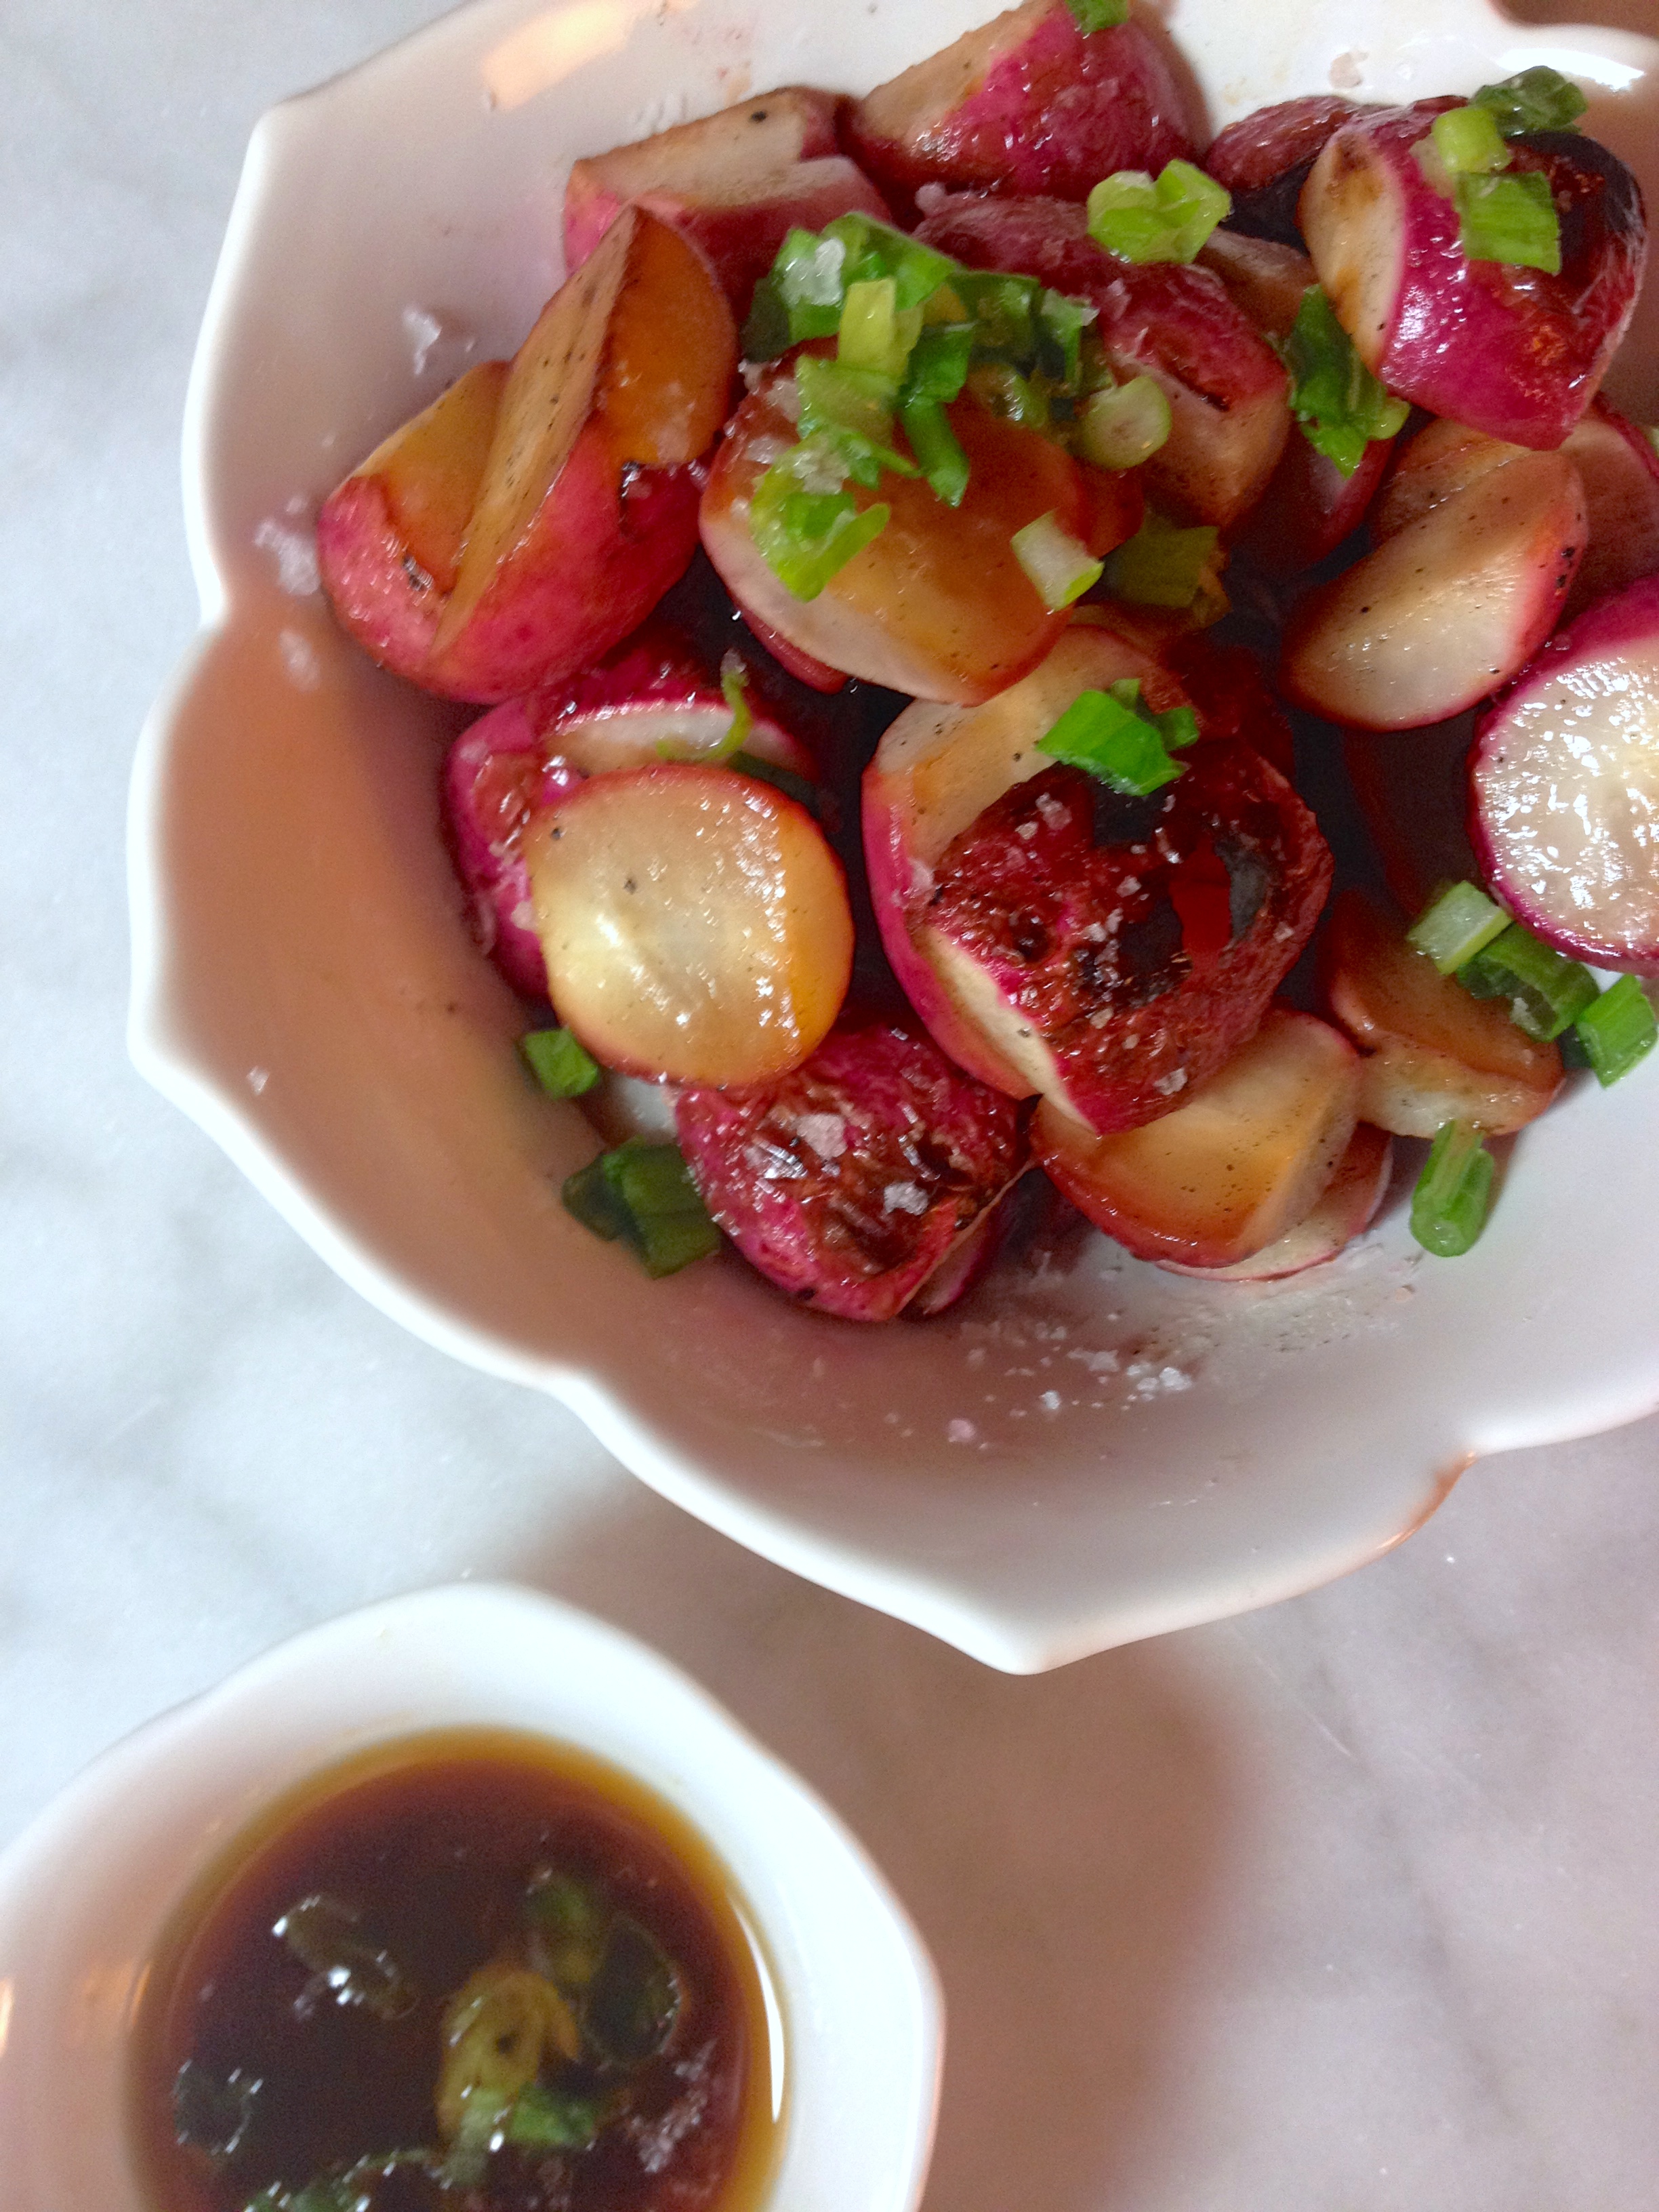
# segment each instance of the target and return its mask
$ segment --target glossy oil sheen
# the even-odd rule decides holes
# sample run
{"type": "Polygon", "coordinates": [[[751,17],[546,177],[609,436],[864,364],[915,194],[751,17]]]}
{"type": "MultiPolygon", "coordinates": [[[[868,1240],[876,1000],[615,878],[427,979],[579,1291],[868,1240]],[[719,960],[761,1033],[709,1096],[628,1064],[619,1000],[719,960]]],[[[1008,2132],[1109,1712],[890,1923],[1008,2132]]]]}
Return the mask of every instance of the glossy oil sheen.
{"type": "Polygon", "coordinates": [[[432,2104],[444,2002],[514,1930],[532,1873],[544,1864],[601,1878],[611,1899],[655,1934],[680,1968],[688,2011],[670,2051],[695,2051],[698,2021],[716,2040],[713,2098],[717,2139],[702,2186],[683,2194],[672,2188],[678,2162],[659,2180],[604,2140],[580,2163],[574,2212],[754,2212],[773,2165],[779,2098],[756,1942],[729,1878],[702,1838],[652,1791],[601,1761],[535,1735],[467,1728],[406,1738],[323,1771],[276,1802],[231,1845],[187,1898],[158,1948],[138,2014],[132,2075],[136,2142],[155,2212],[235,2212],[271,2179],[295,2186],[336,2161],[436,2140],[432,2104]],[[289,1905],[319,1891],[342,1897],[420,1984],[423,2001],[408,2018],[391,2024],[325,2001],[301,2022],[291,1999],[305,1972],[269,1930],[289,1905]],[[191,2055],[222,2076],[235,2066],[265,2079],[281,2152],[219,2179],[173,2140],[170,2091],[180,2064],[191,2055]]]}

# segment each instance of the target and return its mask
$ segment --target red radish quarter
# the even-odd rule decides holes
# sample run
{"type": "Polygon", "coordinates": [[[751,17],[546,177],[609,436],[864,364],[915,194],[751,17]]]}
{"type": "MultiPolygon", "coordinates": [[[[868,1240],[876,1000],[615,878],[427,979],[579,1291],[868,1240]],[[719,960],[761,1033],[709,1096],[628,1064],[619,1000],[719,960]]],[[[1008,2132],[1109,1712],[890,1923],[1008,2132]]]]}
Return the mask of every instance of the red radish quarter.
{"type": "Polygon", "coordinates": [[[1102,1135],[1045,1100],[1034,1118],[1031,1133],[1036,1158],[1066,1197],[1094,1223],[1139,1257],[1206,1267],[1224,1267],[1266,1249],[1306,1217],[1331,1182],[1355,1132],[1359,1079],[1358,1057],[1339,1032],[1311,1016],[1275,1006],[1253,1036],[1177,1110],[1149,1125],[1102,1135]]]}
{"type": "Polygon", "coordinates": [[[1415,728],[1448,719],[1499,689],[1521,667],[1553,628],[1583,553],[1586,532],[1583,490],[1576,470],[1562,455],[1522,453],[1421,514],[1301,605],[1285,631],[1281,684],[1293,701],[1334,720],[1376,731],[1415,728]]]}
{"type": "Polygon", "coordinates": [[[1200,1268],[1169,1260],[1159,1263],[1170,1272],[1218,1281],[1278,1280],[1334,1259],[1369,1225],[1380,1207],[1390,1182],[1394,1154],[1390,1136],[1361,1121],[1328,1187],[1304,1218],[1255,1254],[1223,1267],[1200,1268]]]}
{"type": "Polygon", "coordinates": [[[810,814],[768,785],[721,766],[663,763],[593,777],[526,832],[525,847],[551,1000],[560,1017],[603,1065],[624,1073],[720,1085],[761,1083],[799,1064],[826,1036],[844,1000],[852,965],[853,931],[844,875],[810,814]]]}
{"type": "Polygon", "coordinates": [[[1478,726],[1470,772],[1470,832],[1492,890],[1527,926],[1559,950],[1595,964],[1659,976],[1659,577],[1650,577],[1592,608],[1550,641],[1478,726]]]}
{"type": "Polygon", "coordinates": [[[1549,1106],[1563,1079],[1558,1048],[1530,1039],[1513,1023],[1506,1003],[1475,998],[1407,941],[1402,929],[1364,897],[1349,891],[1338,899],[1320,943],[1321,975],[1332,1015],[1363,1052],[1360,1111],[1364,1119],[1398,1135],[1431,1139],[1447,1120],[1463,1120],[1492,1134],[1511,1133],[1535,1118],[1549,1106]]]}
{"type": "Polygon", "coordinates": [[[573,163],[563,206],[566,267],[573,271],[586,259],[624,205],[653,192],[732,204],[744,200],[797,165],[837,155],[837,98],[810,87],[783,87],[600,155],[579,159],[573,163]]]}
{"type": "Polygon", "coordinates": [[[1334,131],[1376,108],[1331,94],[1300,97],[1259,109],[1224,129],[1212,142],[1202,160],[1205,169],[1228,190],[1233,203],[1227,223],[1235,233],[1300,246],[1297,201],[1315,161],[1334,131]]]}
{"type": "Polygon", "coordinates": [[[1322,150],[1300,197],[1301,225],[1320,280],[1361,357],[1389,391],[1441,416],[1535,450],[1557,448],[1592,399],[1633,311],[1646,252],[1641,191],[1628,169],[1602,146],[1574,132],[1535,133],[1510,142],[1514,171],[1546,175],[1561,216],[1562,267],[1559,276],[1466,256],[1455,201],[1426,176],[1416,156],[1433,123],[1432,104],[1369,116],[1340,129],[1322,150]]]}
{"type": "Polygon", "coordinates": [[[1027,0],[866,95],[851,111],[846,128],[850,150],[896,203],[929,183],[1084,199],[1098,179],[1119,169],[1160,170],[1170,159],[1193,153],[1185,103],[1174,71],[1156,35],[1139,20],[1085,34],[1062,0],[1027,0]]]}
{"type": "Polygon", "coordinates": [[[851,1320],[887,1321],[938,1280],[954,1258],[967,1273],[1000,1199],[1026,1164],[1022,1109],[954,1067],[927,1039],[902,1027],[887,1024],[836,1030],[800,1066],[765,1087],[737,1092],[693,1086],[680,1092],[676,1111],[678,1138],[710,1212],[748,1261],[800,1304],[851,1320]]]}
{"type": "Polygon", "coordinates": [[[1647,433],[1598,399],[1571,433],[1562,449],[1578,471],[1586,495],[1589,539],[1586,554],[1568,597],[1565,618],[1571,621],[1593,604],[1659,570],[1659,455],[1647,433]]]}
{"type": "Polygon", "coordinates": [[[1143,470],[1149,496],[1173,514],[1226,529],[1247,513],[1268,482],[1290,427],[1285,373],[1277,356],[1211,270],[1171,263],[1137,266],[1105,252],[1088,236],[1084,209],[1054,198],[1001,199],[985,194],[960,194],[936,203],[917,230],[919,237],[970,266],[1030,275],[1059,292],[1085,300],[1097,309],[1096,331],[1112,368],[1126,379],[1145,373],[1162,387],[1171,406],[1170,436],[1143,470]]]}

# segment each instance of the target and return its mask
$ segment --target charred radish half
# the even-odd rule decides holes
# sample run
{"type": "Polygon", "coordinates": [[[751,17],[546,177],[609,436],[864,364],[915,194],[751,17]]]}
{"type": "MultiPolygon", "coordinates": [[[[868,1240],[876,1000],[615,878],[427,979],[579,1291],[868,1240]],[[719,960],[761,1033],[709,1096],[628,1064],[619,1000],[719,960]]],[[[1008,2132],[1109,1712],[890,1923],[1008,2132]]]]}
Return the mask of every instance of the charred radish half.
{"type": "Polygon", "coordinates": [[[1659,578],[1649,578],[1589,611],[1553,640],[1478,727],[1470,769],[1470,829],[1476,851],[1492,891],[1531,930],[1556,949],[1592,963],[1659,976],[1659,578]]]}
{"type": "Polygon", "coordinates": [[[1332,1260],[1370,1224],[1386,1194],[1392,1171],[1394,1152],[1391,1139],[1384,1130],[1360,1122],[1328,1185],[1305,1218],[1257,1253],[1223,1268],[1201,1268],[1170,1260],[1159,1263],[1173,1273],[1220,1281],[1275,1280],[1332,1260]]]}
{"type": "Polygon", "coordinates": [[[1036,1159],[1064,1194],[1091,1221],[1139,1257],[1207,1268],[1229,1267],[1273,1244],[1308,1215],[1330,1183],[1355,1132],[1359,1089],[1358,1058],[1339,1032],[1314,1017],[1279,1007],[1271,1010],[1254,1037],[1179,1109],[1143,1127],[1101,1135],[1045,1100],[1031,1126],[1036,1159]]]}
{"type": "Polygon", "coordinates": [[[1051,749],[1067,712],[1103,714],[1114,685],[1142,686],[1133,718],[1192,715],[1173,679],[1110,630],[1074,629],[1031,678],[974,712],[913,707],[888,730],[865,780],[865,833],[872,894],[889,955],[917,1011],[954,1058],[1015,1097],[1038,1091],[1099,1129],[1125,1128],[1172,1111],[1248,1037],[1310,932],[1329,883],[1330,857],[1310,816],[1280,775],[1248,746],[1223,740],[1192,744],[1155,786],[1138,796],[1065,763],[1051,749]]]}
{"type": "Polygon", "coordinates": [[[594,777],[527,830],[524,842],[550,996],[561,1019],[602,1065],[625,1073],[721,1086],[763,1083],[798,1065],[824,1038],[839,1012],[850,974],[854,933],[842,872],[810,814],[769,785],[722,767],[668,763],[594,777]]]}
{"type": "Polygon", "coordinates": [[[710,1212],[754,1267],[802,1304],[850,1320],[887,1321],[926,1291],[935,1310],[958,1285],[947,1274],[969,1280],[994,1207],[1027,1160],[1020,1109],[952,1066],[925,1036],[885,1024],[836,1032],[788,1075],[739,1096],[698,1086],[682,1091],[676,1108],[678,1139],[710,1212]]]}
{"type": "Polygon", "coordinates": [[[1516,1131],[1546,1110],[1560,1086],[1563,1071],[1558,1048],[1525,1036],[1500,1000],[1477,999],[1413,945],[1377,908],[1355,893],[1346,893],[1337,901],[1320,946],[1323,984],[1332,1014],[1362,1051],[1360,1111],[1365,1121],[1399,1135],[1431,1139],[1447,1121],[1463,1121],[1491,1135],[1516,1131]]]}

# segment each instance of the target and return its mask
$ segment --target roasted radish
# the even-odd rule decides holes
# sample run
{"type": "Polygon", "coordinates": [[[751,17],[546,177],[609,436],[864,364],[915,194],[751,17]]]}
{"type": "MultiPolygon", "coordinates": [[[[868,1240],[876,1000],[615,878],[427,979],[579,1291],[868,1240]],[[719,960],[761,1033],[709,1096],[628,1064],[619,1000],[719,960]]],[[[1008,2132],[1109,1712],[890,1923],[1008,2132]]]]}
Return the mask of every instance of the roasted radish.
{"type": "Polygon", "coordinates": [[[1485,878],[1516,917],[1555,948],[1595,964],[1659,976],[1659,577],[1650,577],[1590,610],[1552,641],[1478,726],[1470,772],[1470,830],[1485,878]]]}
{"type": "Polygon", "coordinates": [[[1226,1267],[1204,1268],[1168,1260],[1159,1263],[1170,1272],[1217,1281],[1255,1281],[1276,1279],[1298,1273],[1335,1257],[1370,1224],[1387,1192],[1393,1168],[1393,1144],[1388,1133],[1362,1120],[1327,1188],[1304,1218],[1261,1250],[1226,1267]]]}
{"type": "Polygon", "coordinates": [[[1586,526],[1583,486],[1571,464],[1561,455],[1523,453],[1427,509],[1301,605],[1285,631],[1281,667],[1283,685],[1293,700],[1334,720],[1376,731],[1413,728],[1448,719],[1501,688],[1551,632],[1583,554],[1586,526]]]}
{"type": "Polygon", "coordinates": [[[592,778],[526,832],[525,847],[550,996],[561,1019],[603,1065],[627,1073],[723,1086],[764,1082],[800,1063],[826,1036],[844,999],[852,963],[853,931],[843,874],[810,814],[769,785],[721,767],[665,763],[592,778]]]}
{"type": "Polygon", "coordinates": [[[932,1291],[937,1310],[962,1286],[943,1271],[967,1278],[991,1227],[991,1212],[1026,1162],[1020,1109],[954,1067],[927,1039],[898,1025],[878,1025],[836,1031],[791,1073],[738,1096],[697,1086],[682,1091],[676,1108],[678,1139],[709,1211],[748,1261],[801,1304],[852,1320],[887,1321],[923,1291],[932,1291]]]}
{"type": "Polygon", "coordinates": [[[1311,1016],[1274,1007],[1252,1037],[1177,1110],[1145,1127],[1100,1135],[1045,1099],[1032,1123],[1032,1145],[1039,1163],[1073,1205],[1137,1256],[1205,1267],[1226,1267],[1269,1246],[1306,1217],[1332,1180],[1355,1132],[1359,1083],[1358,1057],[1339,1032],[1311,1016]]]}
{"type": "Polygon", "coordinates": [[[1322,977],[1331,1014],[1364,1052],[1360,1110],[1364,1119],[1395,1134],[1431,1139],[1444,1121],[1461,1119],[1492,1135],[1511,1133],[1534,1119],[1551,1103],[1563,1077],[1557,1048],[1531,1040],[1511,1020],[1505,1003],[1477,998],[1434,966],[1376,907],[1352,892],[1337,900],[1320,946],[1322,977]]]}
{"type": "Polygon", "coordinates": [[[1160,170],[1170,158],[1191,155],[1187,109],[1176,76],[1155,34],[1138,20],[1085,33],[1063,0],[1026,0],[868,94],[854,108],[847,123],[849,146],[864,167],[899,202],[929,183],[1084,199],[1100,178],[1121,169],[1160,170]]]}
{"type": "Polygon", "coordinates": [[[1228,226],[1236,234],[1301,247],[1297,202],[1315,161],[1334,133],[1363,115],[1378,111],[1332,94],[1299,97],[1260,109],[1227,126],[1212,140],[1203,159],[1206,170],[1228,190],[1233,202],[1228,226]]]}
{"type": "Polygon", "coordinates": [[[1562,448],[1578,471],[1586,494],[1588,548],[1568,597],[1563,617],[1570,622],[1593,604],[1659,570],[1659,454],[1646,433],[1599,399],[1579,422],[1562,448]]]}
{"type": "Polygon", "coordinates": [[[1538,450],[1557,448],[1592,399],[1632,313],[1644,258],[1645,233],[1640,191],[1628,169],[1602,146],[1576,133],[1548,131],[1509,141],[1505,187],[1534,178],[1545,219],[1556,211],[1559,271],[1470,254],[1452,179],[1436,162],[1434,104],[1364,116],[1340,128],[1321,151],[1300,197],[1300,223],[1319,278],[1363,360],[1389,391],[1443,417],[1538,450]]]}

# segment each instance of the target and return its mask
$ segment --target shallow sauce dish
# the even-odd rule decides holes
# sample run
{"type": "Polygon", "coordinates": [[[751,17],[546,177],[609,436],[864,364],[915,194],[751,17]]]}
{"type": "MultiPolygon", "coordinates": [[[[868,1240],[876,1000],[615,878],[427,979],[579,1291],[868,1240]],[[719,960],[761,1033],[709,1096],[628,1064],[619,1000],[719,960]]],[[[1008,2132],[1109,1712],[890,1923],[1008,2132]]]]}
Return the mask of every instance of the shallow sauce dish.
{"type": "Polygon", "coordinates": [[[204,1697],[151,1724],[94,1763],[0,1859],[0,2124],[8,2212],[96,2205],[104,2212],[158,2212],[134,2107],[135,2039],[149,1978],[228,1854],[319,1776],[411,1740],[478,1731],[546,1743],[550,1756],[599,1762],[664,1805],[718,1867],[760,1978],[774,2124],[761,2179],[732,2193],[733,2212],[831,2212],[854,2203],[876,2212],[914,2212],[933,2142],[943,2034],[939,1986],[925,1949],[878,1872],[827,1809],[696,1687],[653,1653],[593,1620],[525,1591],[476,1585],[438,1589],[371,1607],[281,1645],[204,1697]]]}
{"type": "MultiPolygon", "coordinates": [[[[473,946],[437,825],[436,763],[460,715],[373,668],[338,633],[318,591],[308,526],[319,499],[380,438],[474,360],[511,351],[561,277],[559,208],[569,161],[786,81],[862,90],[992,13],[986,0],[837,10],[739,0],[477,0],[356,70],[271,112],[255,135],[201,340],[185,425],[186,507],[204,631],[143,738],[130,817],[135,960],[131,1047],[142,1072],[201,1122],[344,1278],[436,1346],[565,1401],[635,1474],[736,1540],[813,1579],[916,1623],[997,1666],[1024,1672],[1301,1591],[1364,1563],[1421,1523],[1474,1455],[1612,1426],[1659,1403],[1659,1351],[1640,1295],[1659,1199],[1648,1078],[1563,1103],[1519,1139],[1490,1230],[1466,1259],[1422,1260],[1399,1202],[1339,1261],[1281,1284],[1212,1285],[1160,1275],[1092,1236],[1004,1269],[943,1319],[864,1329],[798,1312],[729,1257],[654,1285],[562,1213],[557,1186],[597,1143],[581,1114],[533,1093],[512,1051],[521,1009],[473,946]]],[[[1633,164],[1659,204],[1659,45],[1610,32],[1519,30],[1479,0],[1228,9],[1215,0],[1173,0],[1165,17],[1216,127],[1265,102],[1328,88],[1382,100],[1455,91],[1547,61],[1591,88],[1588,127],[1633,164]]],[[[1608,391],[1642,420],[1659,407],[1651,302],[1644,302],[1608,391]]]]}

